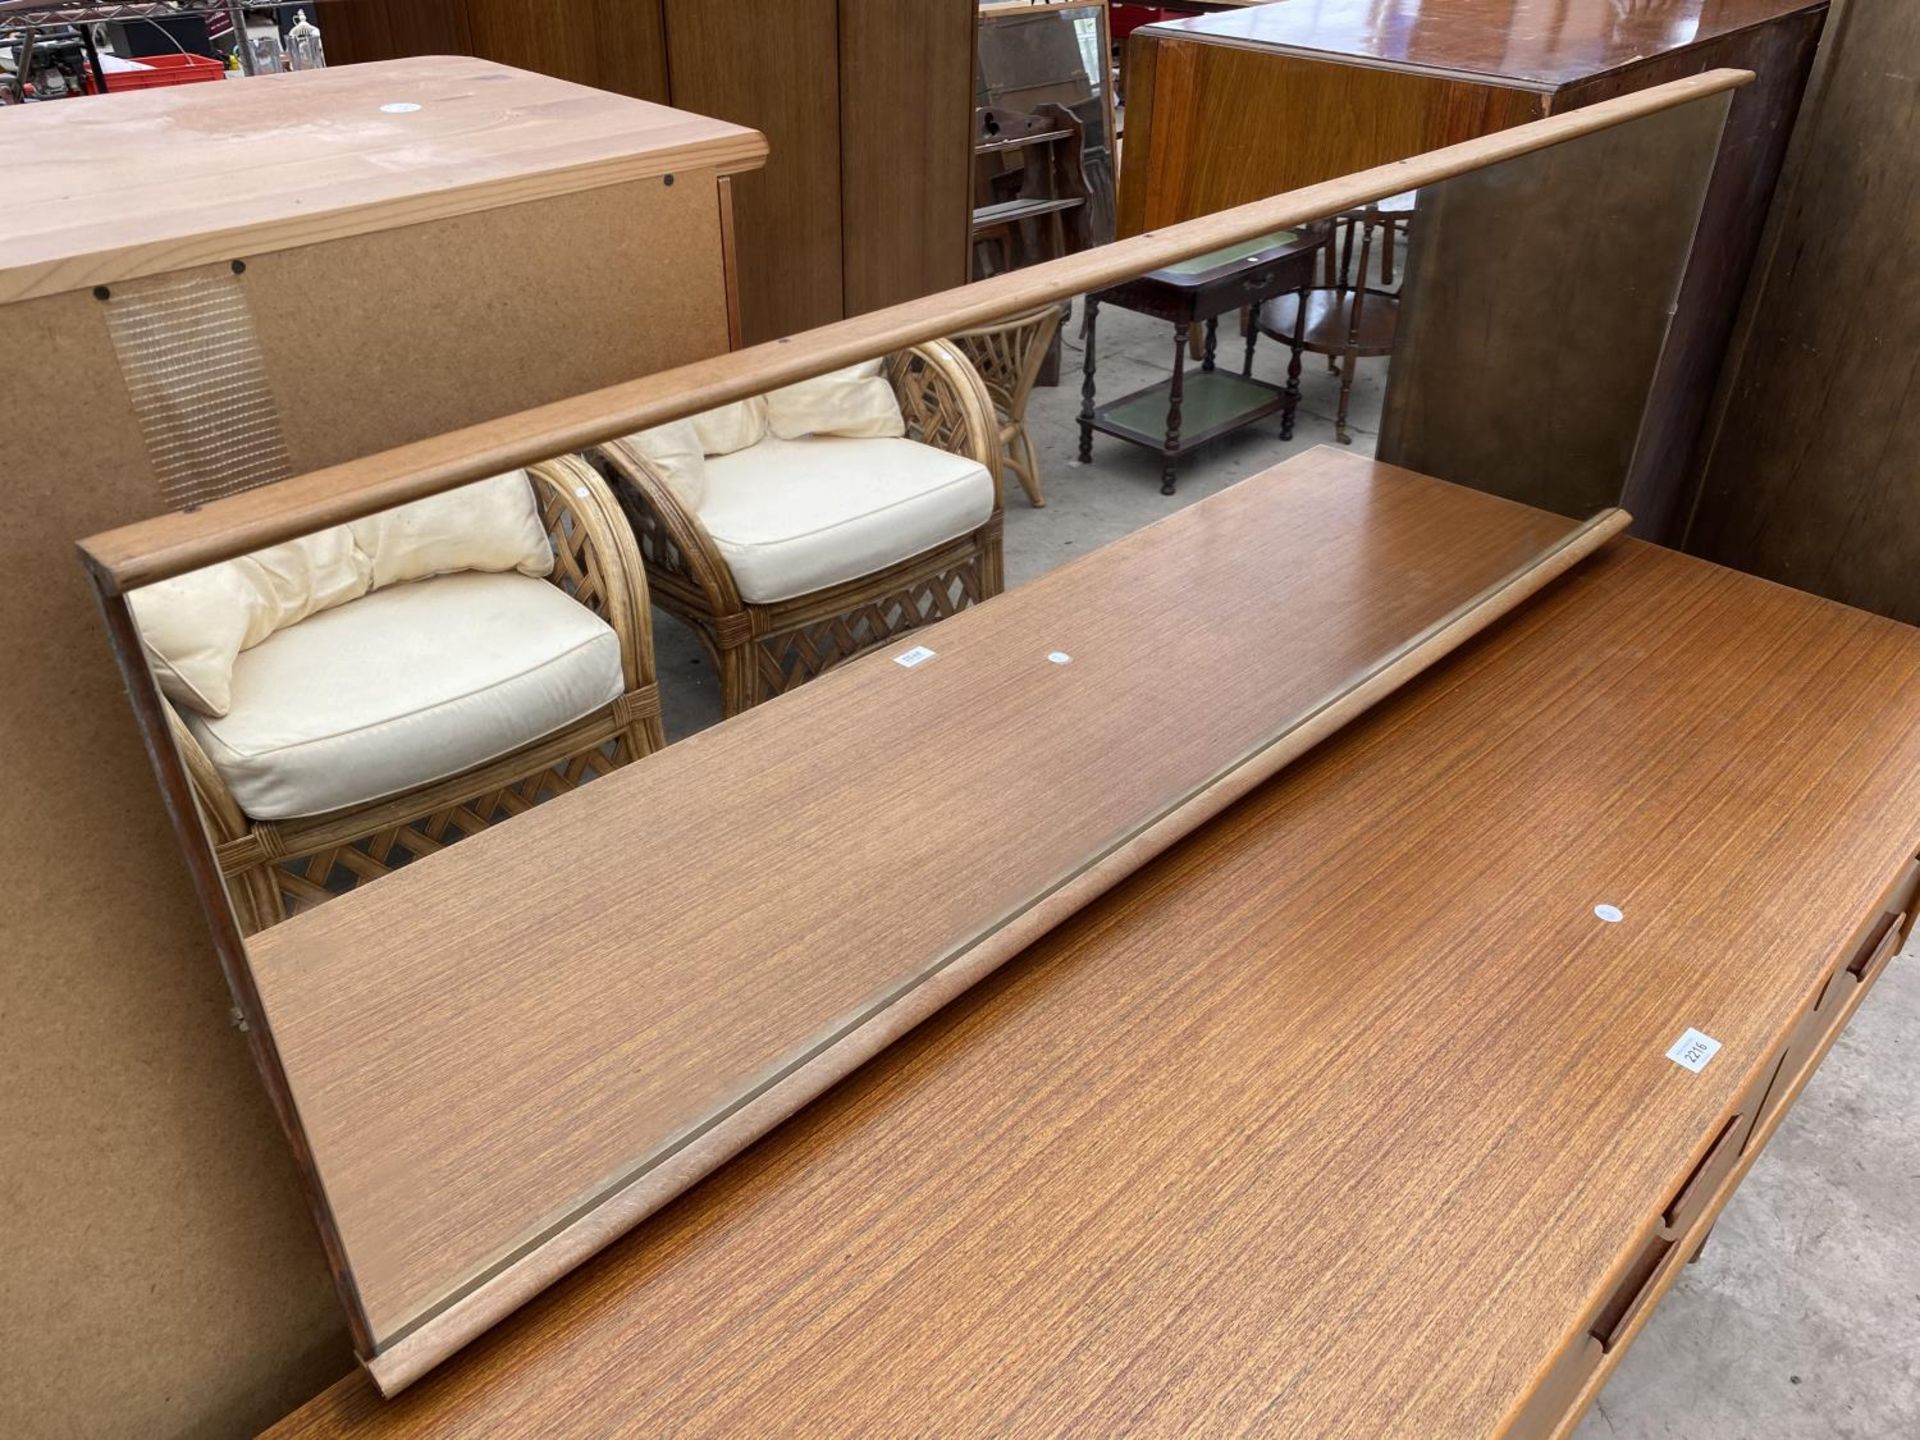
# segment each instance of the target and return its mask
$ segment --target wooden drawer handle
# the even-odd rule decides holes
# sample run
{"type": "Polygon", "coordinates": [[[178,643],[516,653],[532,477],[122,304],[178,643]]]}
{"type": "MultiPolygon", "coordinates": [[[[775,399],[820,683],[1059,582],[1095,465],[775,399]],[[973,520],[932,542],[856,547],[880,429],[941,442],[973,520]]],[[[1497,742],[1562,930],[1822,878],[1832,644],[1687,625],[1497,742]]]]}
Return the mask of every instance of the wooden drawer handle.
{"type": "Polygon", "coordinates": [[[1656,1236],[1643,1251],[1595,1318],[1589,1333],[1600,1345],[1603,1353],[1610,1352],[1629,1321],[1639,1309],[1641,1300],[1659,1276],[1675,1242],[1656,1236]]]}
{"type": "Polygon", "coordinates": [[[1719,1177],[1723,1167],[1716,1163],[1729,1148],[1729,1143],[1744,1117],[1744,1113],[1734,1115],[1726,1124],[1671,1200],[1662,1215],[1662,1224],[1669,1231],[1676,1231],[1692,1218],[1697,1191],[1704,1194],[1719,1177]]]}
{"type": "Polygon", "coordinates": [[[1904,912],[1885,912],[1846,970],[1855,980],[1865,983],[1870,973],[1877,970],[1891,955],[1902,937],[1906,916],[1904,912]]]}

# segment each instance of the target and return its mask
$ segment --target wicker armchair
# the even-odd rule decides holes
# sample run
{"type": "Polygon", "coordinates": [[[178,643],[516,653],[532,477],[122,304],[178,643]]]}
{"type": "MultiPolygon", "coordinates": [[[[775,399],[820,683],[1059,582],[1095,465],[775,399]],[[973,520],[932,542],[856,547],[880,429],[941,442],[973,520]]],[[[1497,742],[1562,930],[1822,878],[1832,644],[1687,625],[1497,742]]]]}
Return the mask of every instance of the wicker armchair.
{"type": "Polygon", "coordinates": [[[731,716],[799,685],[844,661],[1000,592],[1003,586],[999,427],[988,391],[970,364],[950,343],[935,341],[891,354],[882,372],[897,395],[909,439],[977,462],[992,479],[992,511],[976,529],[884,568],[811,593],[766,603],[744,600],[726,559],[696,512],[688,507],[635,447],[626,441],[609,442],[588,454],[612,476],[636,535],[654,602],[693,627],[721,677],[725,714],[731,716]]]}
{"type": "Polygon", "coordinates": [[[1049,304],[992,324],[957,332],[948,337],[973,364],[986,385],[999,417],[1003,466],[1015,476],[1034,508],[1045,506],[1036,452],[1025,424],[1025,410],[1062,319],[1058,304],[1049,304]]]}
{"type": "Polygon", "coordinates": [[[476,767],[369,803],[309,817],[267,822],[245,815],[203,746],[169,703],[170,729],[184,761],[242,932],[253,933],[387,871],[663,747],[664,741],[653,663],[650,613],[642,567],[631,535],[605,482],[577,458],[564,457],[529,467],[542,522],[555,551],[555,564],[548,580],[605,622],[618,639],[625,690],[613,702],[561,729],[476,767]]]}

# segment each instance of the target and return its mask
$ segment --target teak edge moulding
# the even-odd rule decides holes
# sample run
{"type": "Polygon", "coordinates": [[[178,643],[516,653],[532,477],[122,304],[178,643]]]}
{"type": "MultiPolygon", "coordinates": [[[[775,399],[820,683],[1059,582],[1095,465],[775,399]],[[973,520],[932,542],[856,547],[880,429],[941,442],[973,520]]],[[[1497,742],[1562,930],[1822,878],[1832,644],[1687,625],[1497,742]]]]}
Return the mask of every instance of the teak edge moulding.
{"type": "Polygon", "coordinates": [[[1038,265],[495,420],[87,538],[79,547],[101,593],[114,595],[562,453],[574,451],[1042,304],[1059,301],[1222,247],[1537,151],[1751,83],[1751,71],[1718,70],[1648,89],[1038,265]]]}

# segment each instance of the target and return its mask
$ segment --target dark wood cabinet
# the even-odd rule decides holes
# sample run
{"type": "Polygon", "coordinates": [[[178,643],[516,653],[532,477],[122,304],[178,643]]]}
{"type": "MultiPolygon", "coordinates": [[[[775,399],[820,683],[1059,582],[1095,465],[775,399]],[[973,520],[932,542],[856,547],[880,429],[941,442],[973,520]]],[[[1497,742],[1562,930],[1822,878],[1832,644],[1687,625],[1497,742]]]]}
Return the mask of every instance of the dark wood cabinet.
{"type": "MultiPolygon", "coordinates": [[[[1507,0],[1397,0],[1393,3],[1263,5],[1146,27],[1131,36],[1128,135],[1120,198],[1120,231],[1126,236],[1715,68],[1751,69],[1757,78],[1734,96],[1686,273],[1644,413],[1637,388],[1609,423],[1635,442],[1621,482],[1610,480],[1608,496],[1634,513],[1637,535],[1677,540],[1697,487],[1694,455],[1826,14],[1826,0],[1680,0],[1628,9],[1602,4],[1544,7],[1507,0]]],[[[1472,394],[1492,427],[1540,380],[1543,345],[1515,343],[1482,365],[1472,394]]],[[[1382,449],[1382,457],[1474,484],[1418,450],[1382,449]]],[[[1562,497],[1538,491],[1522,497],[1547,506],[1587,504],[1584,484],[1562,497]]],[[[1472,424],[1452,398],[1425,408],[1457,427],[1472,424]]],[[[1535,268],[1561,267],[1564,254],[1544,249],[1526,259],[1535,268]]],[[[1427,372],[1446,384],[1452,367],[1433,364],[1427,372]]]]}

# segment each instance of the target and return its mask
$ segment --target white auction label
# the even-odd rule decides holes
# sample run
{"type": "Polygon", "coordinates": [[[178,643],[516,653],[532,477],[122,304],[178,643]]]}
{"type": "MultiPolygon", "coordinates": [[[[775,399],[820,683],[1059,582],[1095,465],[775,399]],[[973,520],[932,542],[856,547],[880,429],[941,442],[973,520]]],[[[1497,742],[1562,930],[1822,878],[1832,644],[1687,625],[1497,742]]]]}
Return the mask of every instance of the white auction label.
{"type": "Polygon", "coordinates": [[[935,657],[936,652],[926,646],[917,646],[893,658],[895,663],[905,668],[913,668],[935,657]]]}
{"type": "Polygon", "coordinates": [[[1720,1042],[1690,1026],[1666,1053],[1668,1059],[1694,1073],[1699,1073],[1716,1054],[1720,1048],[1720,1042]]]}
{"type": "Polygon", "coordinates": [[[413,102],[390,102],[379,106],[382,113],[396,114],[414,113],[422,108],[420,104],[413,102]]]}
{"type": "Polygon", "coordinates": [[[1045,657],[1052,663],[1059,665],[1065,665],[1071,663],[1072,658],[1070,654],[1060,651],[1052,651],[1045,657]]]}

